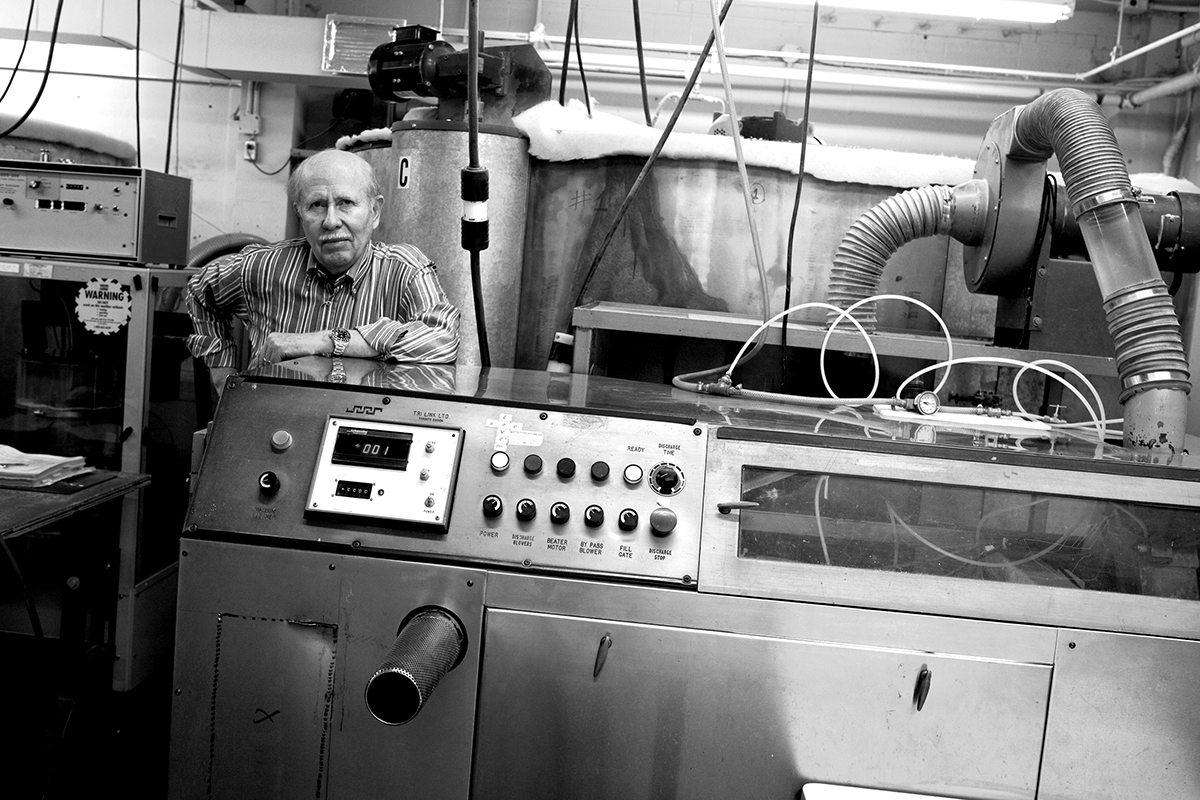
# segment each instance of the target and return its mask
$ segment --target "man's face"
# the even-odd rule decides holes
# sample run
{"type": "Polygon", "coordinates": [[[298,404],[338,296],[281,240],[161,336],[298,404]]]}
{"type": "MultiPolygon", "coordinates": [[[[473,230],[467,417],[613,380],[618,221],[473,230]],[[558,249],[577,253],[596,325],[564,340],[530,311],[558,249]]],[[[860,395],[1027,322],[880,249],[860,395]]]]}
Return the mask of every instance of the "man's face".
{"type": "Polygon", "coordinates": [[[298,194],[297,210],[304,233],[313,250],[316,260],[333,275],[343,274],[362,256],[380,219],[381,197],[368,196],[364,177],[353,165],[337,160],[320,163],[307,177],[298,194]]]}

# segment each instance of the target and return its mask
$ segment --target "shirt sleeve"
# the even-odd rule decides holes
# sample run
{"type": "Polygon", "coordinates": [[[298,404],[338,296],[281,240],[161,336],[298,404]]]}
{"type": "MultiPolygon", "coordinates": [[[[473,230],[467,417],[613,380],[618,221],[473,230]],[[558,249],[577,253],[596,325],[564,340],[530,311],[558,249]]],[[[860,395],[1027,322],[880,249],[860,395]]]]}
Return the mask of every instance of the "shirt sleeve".
{"type": "Polygon", "coordinates": [[[237,367],[237,353],[232,324],[234,317],[244,311],[243,271],[245,263],[245,251],[230,257],[217,259],[206,266],[190,279],[185,291],[185,306],[192,321],[193,333],[187,338],[187,345],[193,356],[202,359],[209,368],[237,367]]]}
{"type": "Polygon", "coordinates": [[[356,327],[364,340],[385,358],[403,363],[419,362],[432,364],[453,363],[457,358],[460,336],[460,312],[448,300],[437,278],[434,264],[427,264],[415,272],[405,288],[399,306],[399,319],[382,318],[372,323],[356,327]]]}

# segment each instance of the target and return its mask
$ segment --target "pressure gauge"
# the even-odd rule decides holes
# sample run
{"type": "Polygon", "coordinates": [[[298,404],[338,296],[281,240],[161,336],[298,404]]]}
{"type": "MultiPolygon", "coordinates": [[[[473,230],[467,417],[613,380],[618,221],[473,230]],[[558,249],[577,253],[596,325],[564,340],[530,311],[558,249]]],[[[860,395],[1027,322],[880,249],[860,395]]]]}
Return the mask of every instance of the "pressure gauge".
{"type": "Polygon", "coordinates": [[[914,398],[914,406],[917,412],[923,415],[932,415],[938,411],[940,407],[940,402],[936,393],[932,391],[923,391],[914,398]]]}

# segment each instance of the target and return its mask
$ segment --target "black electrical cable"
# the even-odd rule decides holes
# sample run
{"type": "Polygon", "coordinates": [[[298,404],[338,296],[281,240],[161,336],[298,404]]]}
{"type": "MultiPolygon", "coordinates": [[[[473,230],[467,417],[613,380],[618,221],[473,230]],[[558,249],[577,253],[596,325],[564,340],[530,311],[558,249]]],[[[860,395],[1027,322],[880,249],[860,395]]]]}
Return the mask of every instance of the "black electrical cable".
{"type": "Polygon", "coordinates": [[[565,36],[563,56],[560,74],[559,101],[560,106],[565,106],[566,102],[565,92],[569,70],[570,56],[575,17],[578,9],[578,0],[572,0],[569,8],[567,28],[565,36]]]}
{"type": "Polygon", "coordinates": [[[635,35],[636,52],[638,63],[640,88],[646,124],[652,127],[653,123],[648,100],[648,92],[644,59],[643,41],[640,17],[640,7],[639,0],[633,0],[632,6],[635,35]]]}
{"type": "Polygon", "coordinates": [[[178,89],[183,37],[185,4],[181,0],[180,4],[177,27],[176,45],[172,76],[165,155],[164,173],[170,173],[170,157],[175,114],[176,101],[178,89]]]}
{"type": "Polygon", "coordinates": [[[587,111],[590,118],[592,110],[583,63],[578,31],[578,0],[571,0],[564,44],[563,62],[560,74],[559,105],[566,105],[566,86],[569,73],[570,55],[571,48],[573,43],[575,48],[587,111]]]}
{"type": "Polygon", "coordinates": [[[39,103],[47,83],[51,70],[52,63],[57,41],[57,37],[64,0],[58,0],[51,35],[47,59],[40,86],[32,102],[27,110],[12,126],[0,133],[0,138],[4,138],[22,125],[27,120],[39,103]]]}
{"type": "Polygon", "coordinates": [[[265,170],[258,165],[257,161],[251,162],[254,167],[261,173],[267,176],[273,176],[278,174],[284,170],[291,162],[291,157],[290,157],[282,163],[280,167],[270,171],[265,170]]]}
{"type": "MultiPolygon", "coordinates": [[[[296,144],[295,147],[299,148],[319,137],[323,136],[331,131],[338,125],[345,121],[345,117],[340,117],[336,119],[326,128],[317,133],[310,136],[296,144]]],[[[259,166],[257,161],[251,162],[255,168],[263,174],[268,176],[272,176],[280,173],[292,162],[292,156],[291,155],[276,169],[268,171],[259,166]]]]}
{"type": "Polygon", "coordinates": [[[574,38],[576,53],[576,58],[588,116],[592,117],[592,108],[590,100],[590,95],[587,84],[587,80],[583,62],[581,50],[578,17],[576,16],[574,20],[574,24],[575,34],[574,38]]]}
{"type": "Polygon", "coordinates": [[[485,316],[481,269],[480,251],[474,250],[469,252],[473,299],[476,322],[476,330],[480,355],[480,366],[486,368],[491,366],[490,351],[485,316]]]}
{"type": "MultiPolygon", "coordinates": [[[[810,128],[810,108],[816,45],[819,17],[819,1],[814,0],[803,109],[802,136],[799,170],[793,207],[788,232],[786,254],[785,289],[784,309],[792,308],[791,293],[793,270],[793,261],[794,241],[805,176],[806,155],[810,128]]],[[[781,344],[785,352],[787,348],[788,316],[784,315],[781,321],[781,344]]]]}
{"type": "Polygon", "coordinates": [[[25,28],[21,49],[8,81],[4,90],[0,95],[0,102],[2,102],[9,92],[24,56],[30,36],[32,27],[32,17],[37,0],[30,0],[30,7],[25,28]]]}
{"type": "MultiPolygon", "coordinates": [[[[468,168],[477,170],[480,166],[479,145],[478,68],[473,68],[468,71],[467,81],[468,123],[468,168]]],[[[477,0],[469,0],[468,38],[468,60],[471,65],[478,65],[480,44],[479,40],[477,0]]]]}
{"type": "MultiPolygon", "coordinates": [[[[715,32],[711,32],[697,59],[696,63],[670,119],[664,128],[655,147],[614,216],[613,220],[593,259],[576,296],[573,308],[581,305],[585,292],[599,266],[603,256],[615,235],[625,214],[649,172],[665,145],[693,89],[715,40],[715,32]]],[[[723,22],[734,0],[726,0],[719,14],[719,21],[723,22]]]]}
{"type": "Polygon", "coordinates": [[[1174,272],[1172,282],[1168,290],[1170,296],[1174,297],[1181,287],[1183,281],[1184,273],[1181,269],[1174,272]]]}
{"type": "MultiPolygon", "coordinates": [[[[463,196],[464,206],[469,202],[486,204],[488,197],[487,170],[481,167],[479,153],[479,108],[478,67],[482,42],[478,24],[478,0],[470,0],[468,8],[468,61],[471,66],[467,76],[468,112],[468,139],[469,163],[463,174],[463,196]]],[[[464,213],[462,234],[463,244],[470,254],[470,268],[478,347],[481,367],[488,368],[491,363],[483,294],[480,251],[488,245],[488,219],[468,221],[464,213]]]]}
{"type": "Polygon", "coordinates": [[[135,149],[136,167],[141,168],[142,140],[140,90],[140,82],[141,76],[140,65],[142,22],[142,0],[137,0],[136,5],[135,63],[134,87],[135,107],[135,129],[136,133],[135,149]]]}

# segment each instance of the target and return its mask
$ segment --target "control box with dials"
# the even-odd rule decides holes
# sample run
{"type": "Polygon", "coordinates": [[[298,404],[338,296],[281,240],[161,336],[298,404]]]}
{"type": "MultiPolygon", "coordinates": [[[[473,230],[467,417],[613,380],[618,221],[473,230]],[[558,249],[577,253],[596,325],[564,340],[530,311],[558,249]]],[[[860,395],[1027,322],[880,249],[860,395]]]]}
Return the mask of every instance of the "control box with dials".
{"type": "Polygon", "coordinates": [[[134,168],[112,166],[78,165],[0,159],[0,251],[37,256],[66,256],[125,263],[186,266],[190,243],[191,181],[186,178],[134,168]]]}
{"type": "Polygon", "coordinates": [[[309,512],[346,515],[425,525],[444,531],[449,523],[450,505],[461,449],[462,431],[458,429],[336,418],[331,418],[327,425],[306,508],[309,512]]]}
{"type": "Polygon", "coordinates": [[[349,546],[358,550],[413,554],[541,571],[607,575],[693,586],[697,580],[708,427],[691,420],[641,414],[447,397],[380,393],[321,385],[237,379],[226,388],[207,445],[189,515],[189,529],[349,546]]]}

